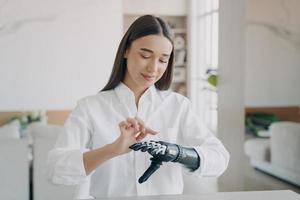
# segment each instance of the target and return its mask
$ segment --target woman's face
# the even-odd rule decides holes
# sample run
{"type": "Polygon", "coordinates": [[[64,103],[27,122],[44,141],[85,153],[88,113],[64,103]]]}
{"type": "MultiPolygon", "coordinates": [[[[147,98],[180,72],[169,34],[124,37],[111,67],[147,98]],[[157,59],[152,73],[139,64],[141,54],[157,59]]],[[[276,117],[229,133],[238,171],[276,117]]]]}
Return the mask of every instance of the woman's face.
{"type": "Polygon", "coordinates": [[[165,37],[161,35],[149,35],[140,38],[132,42],[131,46],[127,50],[125,54],[125,58],[127,58],[127,68],[125,76],[124,83],[128,85],[132,89],[145,89],[155,84],[162,76],[166,70],[168,65],[169,60],[172,50],[172,43],[165,37]]]}

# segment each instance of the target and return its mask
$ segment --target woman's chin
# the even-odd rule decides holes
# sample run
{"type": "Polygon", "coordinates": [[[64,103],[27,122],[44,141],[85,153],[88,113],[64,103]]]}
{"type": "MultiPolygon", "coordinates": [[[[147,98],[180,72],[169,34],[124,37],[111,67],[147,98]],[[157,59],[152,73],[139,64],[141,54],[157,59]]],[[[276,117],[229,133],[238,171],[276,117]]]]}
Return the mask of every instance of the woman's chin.
{"type": "Polygon", "coordinates": [[[150,80],[152,81],[146,80],[140,80],[139,82],[140,86],[146,87],[150,87],[154,85],[155,84],[155,80],[150,80]]]}
{"type": "Polygon", "coordinates": [[[154,81],[148,82],[150,81],[147,81],[143,83],[143,86],[148,87],[150,87],[154,85],[156,83],[154,81]]]}

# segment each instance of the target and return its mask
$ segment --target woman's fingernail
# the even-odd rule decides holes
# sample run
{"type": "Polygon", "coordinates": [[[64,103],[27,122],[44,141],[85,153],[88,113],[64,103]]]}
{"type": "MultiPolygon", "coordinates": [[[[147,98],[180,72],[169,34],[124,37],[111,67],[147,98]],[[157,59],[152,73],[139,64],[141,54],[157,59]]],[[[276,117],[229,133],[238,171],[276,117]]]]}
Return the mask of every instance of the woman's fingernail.
{"type": "Polygon", "coordinates": [[[139,136],[141,132],[137,132],[135,135],[135,137],[138,137],[139,136]]]}

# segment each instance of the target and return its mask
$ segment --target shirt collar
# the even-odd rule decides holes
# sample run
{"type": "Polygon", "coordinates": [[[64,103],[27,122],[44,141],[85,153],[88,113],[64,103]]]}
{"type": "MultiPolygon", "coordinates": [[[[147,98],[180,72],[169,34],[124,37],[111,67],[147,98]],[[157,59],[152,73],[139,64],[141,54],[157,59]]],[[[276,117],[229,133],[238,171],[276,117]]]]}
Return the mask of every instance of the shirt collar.
{"type": "MultiPolygon", "coordinates": [[[[116,87],[114,89],[118,97],[121,101],[127,99],[131,99],[135,100],[135,97],[133,91],[126,85],[122,82],[120,82],[120,84],[116,87]]],[[[143,99],[154,100],[156,94],[156,90],[155,86],[151,86],[143,93],[140,99],[140,100],[143,99]]]]}

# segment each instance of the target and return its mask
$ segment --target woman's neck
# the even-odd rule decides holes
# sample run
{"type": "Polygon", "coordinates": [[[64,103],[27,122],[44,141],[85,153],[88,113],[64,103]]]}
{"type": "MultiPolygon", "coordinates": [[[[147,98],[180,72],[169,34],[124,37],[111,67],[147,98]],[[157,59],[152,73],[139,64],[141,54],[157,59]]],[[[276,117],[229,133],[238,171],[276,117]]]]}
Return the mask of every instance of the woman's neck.
{"type": "Polygon", "coordinates": [[[138,87],[137,85],[133,84],[131,84],[131,83],[124,80],[124,82],[123,83],[134,93],[136,106],[138,107],[138,103],[140,98],[143,94],[148,88],[146,88],[138,87]]]}

